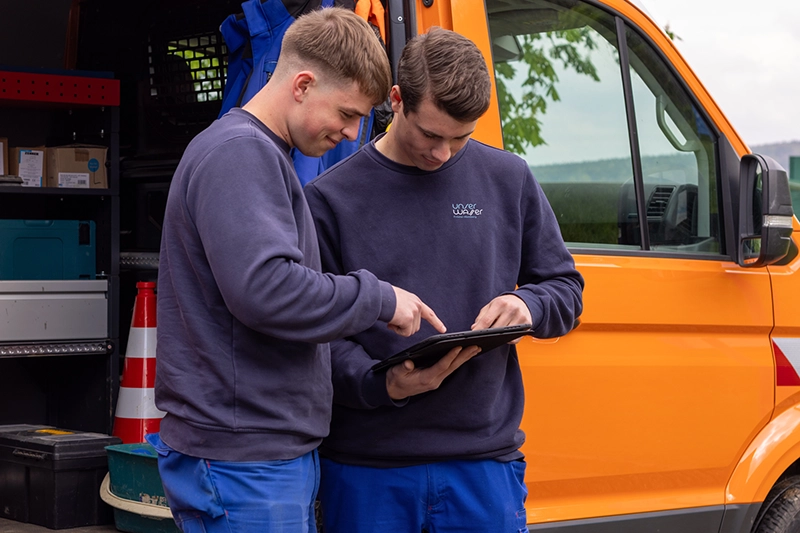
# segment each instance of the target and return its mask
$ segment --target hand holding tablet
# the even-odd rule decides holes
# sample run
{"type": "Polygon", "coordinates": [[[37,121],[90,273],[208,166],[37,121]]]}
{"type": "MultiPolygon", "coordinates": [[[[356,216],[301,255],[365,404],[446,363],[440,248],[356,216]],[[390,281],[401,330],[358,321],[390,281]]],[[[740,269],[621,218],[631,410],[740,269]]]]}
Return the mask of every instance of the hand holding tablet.
{"type": "Polygon", "coordinates": [[[480,346],[481,354],[526,335],[534,335],[530,324],[519,325],[496,328],[440,334],[434,335],[386,359],[375,364],[371,369],[376,372],[383,371],[406,360],[412,360],[417,368],[429,367],[455,347],[480,346]]]}

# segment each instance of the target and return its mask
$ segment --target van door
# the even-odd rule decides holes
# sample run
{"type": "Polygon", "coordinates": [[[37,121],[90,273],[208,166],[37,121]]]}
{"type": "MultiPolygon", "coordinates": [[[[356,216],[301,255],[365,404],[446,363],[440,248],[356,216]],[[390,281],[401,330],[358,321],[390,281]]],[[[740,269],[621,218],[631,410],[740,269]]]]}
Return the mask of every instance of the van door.
{"type": "MultiPolygon", "coordinates": [[[[773,323],[769,275],[765,269],[742,269],[731,259],[733,210],[728,187],[738,182],[738,167],[724,162],[738,159],[721,128],[730,131],[716,108],[700,104],[685,80],[692,74],[683,63],[671,63],[659,48],[667,38],[632,5],[614,1],[618,11],[580,0],[486,0],[486,7],[504,147],[527,160],[547,195],[586,284],[582,325],[561,339],[522,342],[519,351],[527,395],[523,426],[528,438],[523,450],[527,459],[528,521],[547,531],[546,523],[582,519],[580,531],[606,529],[623,515],[633,531],[717,530],[722,516],[726,483],[744,448],[769,419],[773,408],[774,375],[769,333],[773,323]]],[[[479,43],[486,38],[477,25],[459,20],[483,20],[479,14],[453,16],[453,28],[479,43]]],[[[457,10],[480,9],[461,1],[457,10]]]]}

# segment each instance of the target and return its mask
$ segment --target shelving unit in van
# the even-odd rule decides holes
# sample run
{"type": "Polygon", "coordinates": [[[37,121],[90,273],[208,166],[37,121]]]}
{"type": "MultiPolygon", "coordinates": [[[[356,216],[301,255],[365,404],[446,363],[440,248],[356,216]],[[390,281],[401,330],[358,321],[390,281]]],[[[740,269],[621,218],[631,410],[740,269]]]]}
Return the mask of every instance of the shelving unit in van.
{"type": "Polygon", "coordinates": [[[0,69],[0,136],[8,138],[10,146],[59,146],[75,143],[106,146],[107,188],[76,188],[0,186],[0,424],[46,424],[78,430],[110,433],[113,425],[114,403],[119,384],[119,248],[120,222],[119,175],[119,122],[120,82],[106,73],[63,71],[24,71],[0,69]]]}

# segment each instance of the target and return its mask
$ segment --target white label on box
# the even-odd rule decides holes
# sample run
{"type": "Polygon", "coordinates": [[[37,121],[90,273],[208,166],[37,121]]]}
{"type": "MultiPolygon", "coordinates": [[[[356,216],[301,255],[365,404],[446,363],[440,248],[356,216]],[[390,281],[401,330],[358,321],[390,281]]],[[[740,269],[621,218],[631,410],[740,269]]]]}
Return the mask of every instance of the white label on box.
{"type": "Polygon", "coordinates": [[[20,150],[19,155],[18,174],[23,180],[23,185],[31,187],[41,187],[43,174],[44,152],[40,150],[20,150]]]}
{"type": "Polygon", "coordinates": [[[90,186],[89,179],[90,181],[90,173],[58,173],[58,187],[71,188],[89,188],[90,186]]]}

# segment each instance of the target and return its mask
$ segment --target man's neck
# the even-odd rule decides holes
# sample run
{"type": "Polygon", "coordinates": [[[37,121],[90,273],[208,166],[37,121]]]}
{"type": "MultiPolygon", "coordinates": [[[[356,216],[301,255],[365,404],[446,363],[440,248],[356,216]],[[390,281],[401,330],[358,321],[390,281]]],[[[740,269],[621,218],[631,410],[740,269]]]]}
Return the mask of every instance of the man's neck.
{"type": "Polygon", "coordinates": [[[290,147],[294,147],[291,137],[289,133],[286,119],[285,106],[278,104],[279,100],[278,95],[280,91],[274,91],[275,87],[265,86],[247,103],[243,107],[244,110],[249,112],[257,118],[268,128],[274,133],[285,141],[290,147]]]}
{"type": "Polygon", "coordinates": [[[395,149],[394,137],[390,128],[381,138],[376,141],[375,146],[379,153],[394,162],[399,162],[399,157],[397,157],[395,149]]]}

